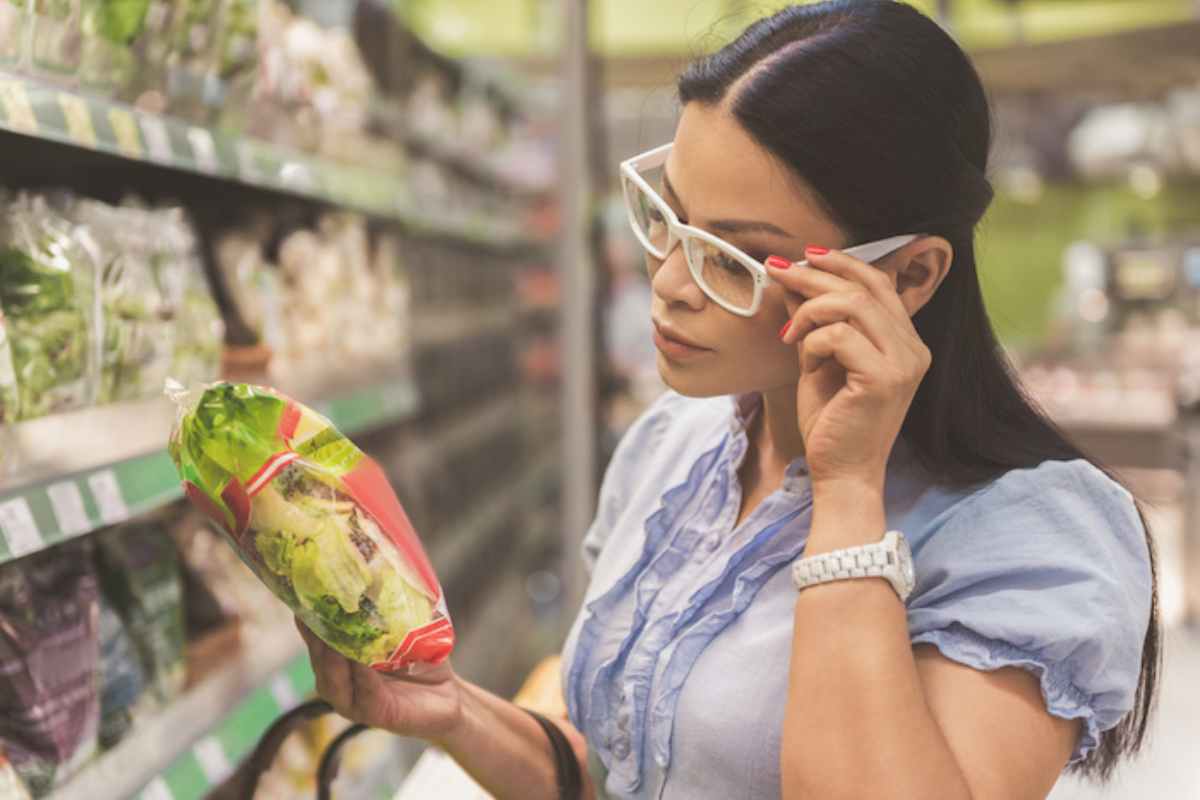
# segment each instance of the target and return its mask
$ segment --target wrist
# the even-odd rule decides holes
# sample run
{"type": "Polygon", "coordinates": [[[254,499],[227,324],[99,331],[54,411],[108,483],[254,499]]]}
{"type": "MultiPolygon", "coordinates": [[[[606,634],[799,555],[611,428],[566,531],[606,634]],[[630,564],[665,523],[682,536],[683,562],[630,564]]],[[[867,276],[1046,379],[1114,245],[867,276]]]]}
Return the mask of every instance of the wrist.
{"type": "Polygon", "coordinates": [[[478,730],[483,705],[472,690],[472,684],[455,675],[452,684],[456,692],[457,700],[455,711],[450,715],[443,730],[426,738],[429,743],[452,755],[456,752],[460,752],[471,739],[474,731],[478,730]]]}
{"type": "Polygon", "coordinates": [[[886,531],[886,519],[882,481],[852,480],[841,480],[813,485],[813,506],[812,523],[804,554],[811,556],[837,549],[876,542],[886,531]]]}

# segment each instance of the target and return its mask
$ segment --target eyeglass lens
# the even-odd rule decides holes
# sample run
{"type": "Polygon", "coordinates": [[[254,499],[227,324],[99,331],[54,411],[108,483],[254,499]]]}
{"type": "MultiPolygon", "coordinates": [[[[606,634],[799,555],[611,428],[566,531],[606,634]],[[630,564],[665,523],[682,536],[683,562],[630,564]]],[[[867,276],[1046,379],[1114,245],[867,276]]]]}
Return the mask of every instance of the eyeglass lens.
{"type": "MultiPolygon", "coordinates": [[[[749,269],[736,258],[710,243],[694,237],[689,237],[684,240],[685,254],[694,275],[698,273],[700,286],[711,296],[739,308],[749,309],[753,300],[755,280],[749,269]]],[[[626,185],[633,217],[642,235],[659,253],[648,252],[646,262],[649,275],[652,279],[662,261],[658,256],[664,252],[668,239],[668,223],[657,202],[634,183],[630,182],[626,185]]],[[[641,173],[651,186],[661,187],[662,168],[641,173]]]]}

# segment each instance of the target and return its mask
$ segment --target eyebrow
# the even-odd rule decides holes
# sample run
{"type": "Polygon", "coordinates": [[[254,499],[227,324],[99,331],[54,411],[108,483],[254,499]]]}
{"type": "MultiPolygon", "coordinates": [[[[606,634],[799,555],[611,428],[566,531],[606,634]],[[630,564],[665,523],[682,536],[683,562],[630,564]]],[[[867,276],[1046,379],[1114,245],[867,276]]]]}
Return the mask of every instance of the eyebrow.
{"type": "MultiPolygon", "coordinates": [[[[796,238],[794,235],[771,223],[763,221],[740,220],[734,219],[724,219],[710,222],[707,227],[716,230],[731,233],[745,233],[758,232],[791,238],[796,238]]],[[[664,187],[678,205],[682,206],[680,199],[673,187],[664,168],[662,175],[664,187]]]]}

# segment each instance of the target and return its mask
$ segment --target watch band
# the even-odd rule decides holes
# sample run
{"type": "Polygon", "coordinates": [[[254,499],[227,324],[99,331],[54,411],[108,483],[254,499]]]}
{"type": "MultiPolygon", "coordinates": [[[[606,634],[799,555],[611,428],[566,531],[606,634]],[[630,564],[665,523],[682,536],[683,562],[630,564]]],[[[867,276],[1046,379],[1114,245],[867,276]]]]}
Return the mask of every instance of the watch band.
{"type": "Polygon", "coordinates": [[[898,532],[888,531],[880,541],[841,549],[798,559],[792,565],[793,582],[798,590],[813,585],[839,580],[868,577],[882,577],[888,580],[903,602],[911,590],[911,562],[907,565],[901,562],[906,558],[910,558],[906,547],[897,547],[896,543],[903,543],[903,535],[898,532]]]}

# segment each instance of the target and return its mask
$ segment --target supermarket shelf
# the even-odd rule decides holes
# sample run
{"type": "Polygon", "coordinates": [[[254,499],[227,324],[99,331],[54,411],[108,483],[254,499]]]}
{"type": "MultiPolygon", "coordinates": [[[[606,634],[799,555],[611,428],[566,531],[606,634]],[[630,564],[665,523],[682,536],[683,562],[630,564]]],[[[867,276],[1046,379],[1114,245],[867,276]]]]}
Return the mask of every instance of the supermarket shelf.
{"type": "Polygon", "coordinates": [[[505,520],[519,506],[529,502],[529,497],[559,476],[559,461],[557,451],[539,457],[517,480],[502,487],[473,508],[448,534],[440,538],[439,545],[429,547],[430,559],[444,585],[453,585],[461,573],[472,565],[480,549],[486,549],[486,541],[497,533],[497,522],[505,520]]]}
{"type": "Polygon", "coordinates": [[[478,215],[453,221],[447,213],[429,213],[408,193],[405,175],[316,157],[250,137],[234,135],[167,116],[139,111],[122,103],[54,87],[20,76],[0,73],[0,130],[211,177],[351,208],[396,221],[417,232],[465,240],[484,245],[509,248],[538,245],[511,225],[478,215]]]}
{"type": "Polygon", "coordinates": [[[199,800],[228,776],[277,716],[295,705],[314,689],[315,682],[301,638],[292,627],[286,626],[254,638],[244,652],[154,717],[139,723],[125,740],[87,766],[52,796],[56,800],[90,800],[131,797],[140,791],[141,800],[199,800]]]}
{"type": "Polygon", "coordinates": [[[503,305],[492,308],[480,309],[445,309],[416,313],[413,318],[414,346],[434,346],[450,343],[476,335],[487,334],[501,336],[511,333],[520,320],[518,307],[511,305],[503,305]]]}
{"type": "Polygon", "coordinates": [[[506,175],[494,164],[482,159],[475,153],[455,146],[450,142],[416,132],[405,135],[405,144],[414,154],[431,159],[463,175],[473,182],[487,186],[495,190],[526,197],[538,197],[548,195],[554,186],[526,184],[506,175]]]}
{"type": "MultiPolygon", "coordinates": [[[[143,402],[101,406],[24,422],[14,426],[15,452],[36,454],[38,461],[25,465],[20,473],[0,489],[0,564],[105,526],[117,524],[182,497],[176,471],[164,448],[176,416],[172,402],[163,398],[143,402]]],[[[407,376],[331,396],[313,406],[331,419],[348,436],[411,417],[420,408],[415,382],[407,376]]]]}

